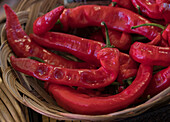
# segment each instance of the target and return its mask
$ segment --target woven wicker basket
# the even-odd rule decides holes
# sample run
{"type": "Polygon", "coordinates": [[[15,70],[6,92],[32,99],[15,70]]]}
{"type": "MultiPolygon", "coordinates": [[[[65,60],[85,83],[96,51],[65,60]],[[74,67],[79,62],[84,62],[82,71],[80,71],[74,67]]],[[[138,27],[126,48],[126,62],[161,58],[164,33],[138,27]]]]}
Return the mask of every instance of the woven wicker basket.
{"type": "MultiPolygon", "coordinates": [[[[8,44],[7,41],[5,29],[5,24],[2,29],[1,36],[1,42],[0,59],[1,67],[3,78],[5,85],[14,97],[20,102],[24,105],[29,107],[41,114],[55,119],[62,120],[85,120],[94,121],[119,120],[138,115],[144,112],[152,107],[154,107],[163,103],[166,101],[170,100],[170,87],[166,89],[146,102],[140,105],[130,108],[129,108],[116,112],[105,115],[97,115],[93,116],[89,115],[83,115],[75,114],[68,112],[61,108],[56,103],[46,92],[43,88],[38,80],[29,76],[27,76],[19,72],[13,70],[13,69],[10,65],[9,57],[14,54],[13,53],[8,44]]],[[[32,32],[32,24],[37,17],[43,13],[45,13],[55,7],[64,3],[62,0],[61,1],[53,0],[26,0],[21,2],[16,10],[18,18],[19,18],[21,24],[25,26],[25,30],[28,34],[32,32]]],[[[73,7],[78,5],[80,4],[74,3],[66,7],[73,7]]]]}

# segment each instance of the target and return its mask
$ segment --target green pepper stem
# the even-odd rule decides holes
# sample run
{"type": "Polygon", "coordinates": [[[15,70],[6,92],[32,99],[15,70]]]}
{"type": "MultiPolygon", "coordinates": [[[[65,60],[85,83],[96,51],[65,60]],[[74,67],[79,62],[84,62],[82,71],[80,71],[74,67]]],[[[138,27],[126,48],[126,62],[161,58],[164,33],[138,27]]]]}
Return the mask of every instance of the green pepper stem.
{"type": "Polygon", "coordinates": [[[117,2],[111,2],[112,7],[116,6],[117,4],[117,2]]]}
{"type": "Polygon", "coordinates": [[[45,61],[37,57],[29,57],[27,58],[32,59],[40,62],[45,63],[45,61]]]}
{"type": "Polygon", "coordinates": [[[108,47],[113,48],[115,46],[111,45],[108,32],[108,29],[105,23],[106,22],[101,22],[102,27],[104,24],[105,28],[106,38],[106,46],[102,48],[107,48],[108,47]]]}
{"type": "Polygon", "coordinates": [[[58,19],[56,23],[54,23],[60,25],[61,28],[63,28],[63,25],[59,19],[58,19]]]}
{"type": "Polygon", "coordinates": [[[139,25],[135,26],[132,26],[131,29],[133,29],[144,26],[155,26],[160,28],[164,30],[165,28],[165,27],[159,24],[155,23],[147,23],[139,25]]]}
{"type": "Polygon", "coordinates": [[[139,5],[136,6],[136,7],[138,11],[138,14],[141,15],[142,15],[141,10],[139,5]]]}

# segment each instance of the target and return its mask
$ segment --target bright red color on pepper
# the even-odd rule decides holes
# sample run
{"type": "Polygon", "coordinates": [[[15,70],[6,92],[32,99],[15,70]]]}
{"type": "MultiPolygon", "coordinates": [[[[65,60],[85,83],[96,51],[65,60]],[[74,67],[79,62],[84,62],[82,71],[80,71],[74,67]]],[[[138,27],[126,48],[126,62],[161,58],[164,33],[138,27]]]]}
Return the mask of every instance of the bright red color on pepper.
{"type": "Polygon", "coordinates": [[[47,50],[41,47],[32,41],[22,28],[20,24],[16,14],[14,12],[8,5],[4,5],[4,7],[6,14],[7,19],[6,22],[6,27],[7,39],[9,44],[16,55],[16,56],[21,57],[28,57],[32,56],[37,57],[45,61],[46,63],[61,67],[70,68],[95,68],[95,67],[86,63],[83,63],[66,60],[67,59],[63,58],[62,57],[50,52],[47,50]]]}
{"type": "Polygon", "coordinates": [[[146,89],[143,95],[144,96],[146,97],[148,95],[152,96],[151,97],[159,93],[165,89],[169,87],[170,87],[170,65],[169,67],[158,72],[152,77],[152,79],[146,89]]]}
{"type": "Polygon", "coordinates": [[[112,2],[116,2],[117,4],[115,5],[119,5],[117,6],[128,9],[132,11],[135,11],[135,9],[131,1],[132,0],[112,0],[112,2]]]}
{"type": "Polygon", "coordinates": [[[163,39],[167,40],[170,46],[170,23],[163,32],[162,35],[163,39]]]}
{"type": "MultiPolygon", "coordinates": [[[[48,48],[61,51],[65,51],[72,54],[78,58],[82,60],[91,64],[93,64],[99,67],[100,65],[100,63],[98,59],[97,58],[97,54],[101,49],[101,48],[105,46],[105,44],[103,43],[98,42],[90,40],[83,38],[78,37],[73,35],[56,32],[48,32],[43,35],[39,36],[38,36],[34,34],[30,34],[30,38],[31,38],[37,43],[40,45],[45,47],[48,48]]],[[[118,80],[121,84],[122,82],[122,80],[136,75],[138,69],[138,65],[128,54],[122,53],[120,51],[120,70],[118,78],[118,80]]]]}
{"type": "Polygon", "coordinates": [[[99,96],[93,97],[87,95],[79,92],[74,89],[70,88],[71,87],[62,86],[51,84],[48,87],[48,91],[55,99],[58,105],[59,105],[65,109],[66,110],[74,113],[83,114],[95,115],[98,114],[107,114],[124,108],[131,104],[138,98],[142,95],[145,89],[149,83],[151,79],[152,75],[152,67],[141,64],[138,71],[137,76],[130,86],[128,87],[120,93],[118,94],[106,97],[99,96]]]}
{"type": "Polygon", "coordinates": [[[135,8],[137,8],[138,5],[140,8],[140,12],[141,10],[142,14],[146,15],[151,18],[156,19],[163,19],[163,17],[160,11],[159,12],[159,7],[157,3],[156,4],[156,0],[131,0],[135,8]]]}
{"type": "Polygon", "coordinates": [[[63,28],[66,32],[69,28],[81,28],[89,26],[101,26],[101,22],[104,21],[109,29],[113,29],[129,33],[134,33],[142,35],[146,37],[151,40],[155,38],[159,33],[159,29],[156,27],[151,26],[143,27],[131,30],[131,26],[135,26],[140,24],[149,23],[151,22],[141,16],[129,10],[123,8],[115,7],[104,6],[92,5],[83,5],[75,8],[69,9],[65,9],[61,15],[60,18],[60,22],[62,23],[63,27],[63,28]]]}
{"type": "Polygon", "coordinates": [[[136,42],[131,46],[130,51],[129,53],[132,58],[136,61],[140,63],[149,64],[147,65],[152,65],[169,66],[170,64],[170,47],[163,47],[151,45],[145,44],[140,42],[136,42]]]}
{"type": "Polygon", "coordinates": [[[51,82],[49,83],[61,84],[71,86],[75,86],[87,88],[99,88],[104,87],[110,84],[115,81],[119,72],[119,53],[118,49],[114,48],[104,48],[98,52],[97,57],[100,60],[101,66],[99,69],[91,69],[93,70],[86,69],[69,69],[57,67],[44,63],[40,63],[34,60],[22,58],[20,59],[14,58],[16,57],[11,57],[11,63],[14,69],[15,69],[28,75],[32,76],[41,80],[51,82]]]}
{"type": "MultiPolygon", "coordinates": [[[[111,45],[113,45],[117,48],[124,51],[129,50],[132,42],[132,38],[130,34],[123,32],[121,32],[114,30],[109,29],[108,32],[109,33],[109,37],[111,45]]],[[[106,38],[105,32],[104,28],[103,30],[102,28],[103,32],[103,34],[106,38]]]]}
{"type": "Polygon", "coordinates": [[[45,34],[43,33],[47,32],[52,29],[55,24],[59,18],[61,13],[63,12],[64,8],[64,6],[59,6],[61,7],[58,7],[54,9],[42,16],[41,16],[34,21],[33,26],[33,32],[38,35],[45,34]]]}
{"type": "Polygon", "coordinates": [[[170,23],[170,15],[169,17],[170,13],[170,1],[168,0],[156,0],[157,3],[159,7],[159,11],[160,11],[166,23],[170,23]]]}

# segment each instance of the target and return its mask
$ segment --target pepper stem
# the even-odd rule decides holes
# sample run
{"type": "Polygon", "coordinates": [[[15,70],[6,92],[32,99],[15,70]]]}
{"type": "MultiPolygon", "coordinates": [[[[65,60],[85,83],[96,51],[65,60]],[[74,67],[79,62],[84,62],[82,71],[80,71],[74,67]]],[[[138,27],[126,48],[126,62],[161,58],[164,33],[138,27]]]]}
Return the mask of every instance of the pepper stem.
{"type": "Polygon", "coordinates": [[[27,57],[27,58],[38,61],[40,62],[45,63],[45,61],[37,57],[27,57]]]}
{"type": "Polygon", "coordinates": [[[106,39],[106,46],[102,47],[105,48],[110,48],[108,47],[113,48],[115,47],[112,45],[111,45],[108,32],[108,29],[105,23],[106,22],[101,22],[101,25],[104,26],[105,26],[106,39]]]}
{"type": "Polygon", "coordinates": [[[132,26],[131,29],[133,29],[144,26],[155,26],[160,28],[164,30],[165,28],[165,27],[159,24],[155,23],[147,23],[139,25],[135,26],[132,26]]]}
{"type": "Polygon", "coordinates": [[[117,4],[117,2],[111,2],[112,7],[116,6],[117,4]]]}

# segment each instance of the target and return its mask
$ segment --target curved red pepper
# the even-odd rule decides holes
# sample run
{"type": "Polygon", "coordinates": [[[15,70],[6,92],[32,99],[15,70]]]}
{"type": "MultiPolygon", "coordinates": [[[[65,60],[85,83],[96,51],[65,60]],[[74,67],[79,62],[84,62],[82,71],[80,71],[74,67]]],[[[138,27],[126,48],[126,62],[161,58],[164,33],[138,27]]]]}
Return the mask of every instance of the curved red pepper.
{"type": "Polygon", "coordinates": [[[145,97],[143,96],[147,97],[149,94],[151,97],[159,93],[165,89],[169,87],[170,87],[170,66],[167,68],[162,70],[155,74],[147,87],[143,95],[141,96],[145,97]]]}
{"type": "Polygon", "coordinates": [[[163,32],[162,35],[163,39],[167,40],[170,46],[170,23],[163,32]]]}
{"type": "Polygon", "coordinates": [[[105,6],[89,5],[83,5],[78,7],[70,9],[65,9],[61,15],[60,18],[60,22],[62,23],[63,27],[64,30],[68,30],[70,28],[80,28],[90,26],[101,26],[100,22],[104,21],[109,29],[113,29],[129,33],[136,33],[144,36],[151,40],[155,38],[158,34],[159,33],[159,29],[155,27],[149,26],[136,29],[132,30],[131,27],[132,26],[133,26],[146,23],[150,23],[151,22],[141,16],[129,10],[122,8],[105,6]]]}
{"type": "MultiPolygon", "coordinates": [[[[121,32],[114,30],[109,29],[108,31],[109,35],[109,37],[111,45],[113,45],[120,50],[127,51],[125,50],[129,50],[132,42],[132,38],[130,34],[123,32],[121,32]]],[[[103,29],[103,34],[106,38],[105,32],[103,29]]]]}
{"type": "Polygon", "coordinates": [[[135,8],[138,9],[137,6],[141,7],[140,8],[140,12],[141,10],[142,14],[144,14],[151,18],[156,19],[163,19],[163,17],[160,11],[159,12],[159,7],[156,1],[157,0],[151,0],[153,1],[149,0],[131,0],[135,8]]]}
{"type": "Polygon", "coordinates": [[[6,14],[7,19],[6,22],[6,27],[7,39],[10,46],[14,52],[18,57],[28,57],[32,56],[37,57],[45,61],[46,63],[61,67],[70,68],[96,68],[92,65],[90,65],[86,63],[83,63],[66,60],[67,59],[63,58],[62,57],[50,52],[47,50],[41,47],[32,41],[22,28],[20,24],[16,14],[15,13],[8,5],[4,5],[4,7],[6,14]]]}
{"type": "Polygon", "coordinates": [[[61,13],[63,12],[64,8],[64,6],[59,6],[61,7],[58,7],[54,9],[42,16],[41,16],[34,21],[33,26],[33,32],[38,35],[45,34],[43,33],[47,32],[52,29],[55,24],[59,18],[61,13]]]}
{"type": "Polygon", "coordinates": [[[160,11],[166,23],[170,23],[170,15],[169,17],[170,13],[170,1],[168,0],[156,0],[157,3],[159,7],[159,11],[160,11]]]}
{"type": "Polygon", "coordinates": [[[130,51],[129,53],[132,58],[136,61],[140,63],[142,63],[152,65],[169,66],[170,64],[170,48],[168,47],[163,47],[151,45],[145,44],[140,42],[136,42],[131,46],[130,51]]]}
{"type": "Polygon", "coordinates": [[[128,9],[132,11],[135,11],[135,9],[131,1],[132,0],[112,0],[112,2],[116,2],[116,6],[117,4],[120,8],[121,7],[128,9]]]}
{"type": "MultiPolygon", "coordinates": [[[[30,38],[40,45],[45,47],[48,48],[61,51],[65,51],[72,54],[78,58],[86,62],[88,62],[95,65],[99,67],[100,65],[100,63],[98,59],[97,58],[97,54],[101,49],[101,48],[105,46],[105,44],[87,39],[78,37],[73,35],[56,32],[48,32],[43,35],[39,36],[38,36],[34,34],[30,34],[30,38]]],[[[136,75],[138,67],[138,65],[128,54],[122,53],[120,51],[120,70],[118,78],[118,82],[119,80],[122,84],[122,80],[123,80],[136,75]]]]}
{"type": "Polygon", "coordinates": [[[99,96],[95,97],[92,97],[85,94],[79,92],[74,89],[70,88],[71,87],[62,86],[51,84],[48,87],[48,91],[55,99],[58,105],[59,105],[65,109],[66,110],[74,113],[81,114],[97,115],[98,114],[106,114],[117,111],[126,107],[131,104],[139,97],[140,97],[149,83],[151,79],[152,75],[152,67],[141,64],[138,71],[137,76],[130,86],[128,87],[120,93],[118,94],[106,97],[99,96]]]}
{"type": "Polygon", "coordinates": [[[98,69],[94,70],[84,69],[69,69],[57,67],[48,64],[42,63],[40,63],[34,60],[28,59],[23,58],[19,59],[12,57],[11,58],[11,63],[14,68],[15,69],[28,75],[32,76],[41,80],[46,81],[57,84],[69,85],[70,86],[77,86],[87,88],[99,88],[104,87],[110,84],[114,81],[116,80],[119,70],[119,53],[118,49],[114,48],[104,48],[98,52],[97,56],[100,61],[102,66],[98,69]]]}

